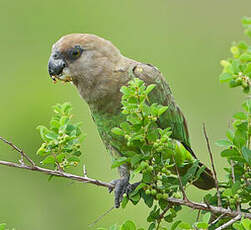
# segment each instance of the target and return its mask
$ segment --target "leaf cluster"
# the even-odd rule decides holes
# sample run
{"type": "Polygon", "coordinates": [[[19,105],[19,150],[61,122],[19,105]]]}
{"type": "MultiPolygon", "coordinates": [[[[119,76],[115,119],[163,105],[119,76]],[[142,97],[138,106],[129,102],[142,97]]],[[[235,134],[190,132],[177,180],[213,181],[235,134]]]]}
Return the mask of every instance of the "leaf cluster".
{"type": "Polygon", "coordinates": [[[127,164],[132,171],[131,178],[138,174],[142,176],[141,183],[128,197],[124,196],[122,203],[124,209],[129,200],[135,205],[142,199],[148,207],[152,209],[147,219],[150,224],[148,229],[155,229],[162,218],[169,223],[173,222],[173,219],[177,216],[177,212],[181,210],[180,206],[171,206],[164,216],[160,217],[161,213],[168,205],[167,198],[171,196],[178,198],[182,198],[179,181],[177,175],[175,164],[179,167],[180,172],[182,175],[182,186],[184,187],[199,178],[200,174],[204,171],[205,167],[200,167],[198,161],[193,159],[191,155],[180,142],[171,137],[172,133],[170,128],[163,129],[159,127],[159,121],[163,115],[164,117],[169,107],[150,102],[150,95],[154,90],[156,86],[152,85],[146,86],[144,82],[137,78],[133,78],[128,84],[128,86],[122,86],[121,90],[122,94],[122,113],[126,116],[126,120],[117,127],[113,128],[112,132],[116,135],[124,138],[126,145],[130,151],[122,151],[123,156],[113,161],[112,168],[117,167],[123,164],[127,164]],[[156,202],[156,205],[152,205],[156,202]]]}
{"type": "MultiPolygon", "coordinates": [[[[236,87],[242,87],[244,93],[249,93],[251,84],[250,77],[251,79],[251,46],[249,45],[244,41],[240,41],[239,43],[233,43],[230,50],[231,50],[232,56],[232,57],[227,60],[222,60],[221,63],[222,67],[223,65],[223,70],[221,75],[220,76],[220,81],[223,82],[229,82],[229,85],[231,88],[236,87]]],[[[251,36],[251,18],[249,18],[245,17],[242,21],[244,28],[246,28],[245,32],[250,38],[251,36]]]]}
{"type": "Polygon", "coordinates": [[[58,104],[53,107],[54,111],[54,115],[50,122],[50,128],[41,125],[37,127],[40,132],[40,135],[43,141],[42,146],[37,150],[37,155],[41,156],[43,159],[41,163],[45,165],[51,164],[59,170],[63,170],[71,166],[77,166],[80,161],[81,152],[80,148],[80,144],[83,138],[82,132],[80,128],[81,123],[76,123],[76,124],[72,122],[72,116],[71,112],[73,107],[68,103],[58,104]]]}

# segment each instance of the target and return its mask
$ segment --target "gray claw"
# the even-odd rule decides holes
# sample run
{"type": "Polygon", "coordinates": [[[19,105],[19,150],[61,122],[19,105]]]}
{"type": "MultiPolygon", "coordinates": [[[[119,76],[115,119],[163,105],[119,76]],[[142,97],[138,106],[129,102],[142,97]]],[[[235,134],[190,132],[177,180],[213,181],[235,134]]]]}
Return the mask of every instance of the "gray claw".
{"type": "Polygon", "coordinates": [[[129,178],[123,178],[115,180],[114,180],[111,182],[109,182],[115,186],[115,189],[111,188],[108,189],[110,193],[114,190],[114,191],[115,197],[115,208],[119,208],[120,206],[120,204],[123,198],[123,194],[127,194],[127,196],[133,191],[137,188],[136,187],[140,184],[140,182],[132,184],[129,184],[129,178]]]}

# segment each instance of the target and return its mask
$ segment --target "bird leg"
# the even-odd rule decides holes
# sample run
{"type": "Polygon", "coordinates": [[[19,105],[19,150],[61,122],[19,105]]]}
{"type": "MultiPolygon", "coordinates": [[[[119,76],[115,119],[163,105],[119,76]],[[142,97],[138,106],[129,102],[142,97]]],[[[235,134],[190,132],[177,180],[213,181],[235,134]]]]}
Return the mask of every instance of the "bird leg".
{"type": "MultiPolygon", "coordinates": [[[[123,194],[127,194],[127,196],[133,191],[137,188],[136,187],[140,184],[140,182],[132,184],[129,183],[130,175],[130,173],[128,168],[126,165],[122,165],[118,168],[120,175],[120,179],[118,179],[111,181],[111,185],[112,184],[116,187],[114,188],[115,200],[115,208],[119,208],[120,206],[120,204],[123,198],[123,194]]],[[[109,188],[109,192],[111,192],[114,190],[109,188]]]]}

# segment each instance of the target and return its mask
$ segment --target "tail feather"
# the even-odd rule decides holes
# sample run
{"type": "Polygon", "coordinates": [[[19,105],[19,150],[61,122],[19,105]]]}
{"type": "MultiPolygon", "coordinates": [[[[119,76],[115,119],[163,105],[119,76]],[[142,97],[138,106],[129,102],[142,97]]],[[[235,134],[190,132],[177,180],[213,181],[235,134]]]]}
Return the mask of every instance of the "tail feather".
{"type": "MultiPolygon", "coordinates": [[[[200,189],[207,190],[209,190],[216,187],[215,180],[212,173],[210,169],[206,168],[205,169],[201,174],[199,178],[195,181],[194,180],[193,185],[200,189]]],[[[201,167],[204,165],[201,163],[199,163],[200,167],[201,167]]]]}
{"type": "MultiPolygon", "coordinates": [[[[193,183],[197,188],[205,190],[209,190],[216,187],[215,180],[211,171],[211,170],[206,167],[204,171],[201,174],[199,178],[195,181],[193,183]]],[[[187,145],[183,142],[182,141],[183,146],[187,149],[186,150],[190,152],[192,156],[196,159],[198,159],[193,151],[190,146],[187,145]]],[[[201,167],[204,165],[201,163],[199,163],[199,166],[201,167]]]]}

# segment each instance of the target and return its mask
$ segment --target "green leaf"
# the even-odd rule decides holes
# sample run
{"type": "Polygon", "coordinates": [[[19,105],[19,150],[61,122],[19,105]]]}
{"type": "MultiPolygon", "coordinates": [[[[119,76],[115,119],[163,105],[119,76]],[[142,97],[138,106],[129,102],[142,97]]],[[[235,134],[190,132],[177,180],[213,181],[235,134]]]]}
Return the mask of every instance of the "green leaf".
{"type": "Polygon", "coordinates": [[[115,224],[113,225],[108,229],[111,230],[119,230],[120,228],[121,227],[116,224],[115,224]]]}
{"type": "Polygon", "coordinates": [[[220,147],[229,147],[233,145],[232,142],[231,142],[227,140],[218,140],[217,142],[216,140],[216,145],[220,147]]]}
{"type": "Polygon", "coordinates": [[[172,224],[172,225],[170,230],[175,230],[182,221],[180,220],[177,221],[172,224]]]}
{"type": "Polygon", "coordinates": [[[226,133],[227,138],[232,142],[234,137],[234,133],[233,130],[229,129],[228,129],[226,133]]]}
{"type": "Polygon", "coordinates": [[[43,165],[48,164],[54,164],[55,162],[55,158],[54,157],[50,155],[51,156],[46,157],[42,162],[42,164],[45,164],[43,165]]]}
{"type": "Polygon", "coordinates": [[[190,229],[191,230],[192,228],[191,224],[184,222],[181,223],[177,226],[182,229],[190,229]]]}
{"type": "Polygon", "coordinates": [[[226,188],[222,194],[223,196],[228,197],[232,196],[233,195],[232,190],[233,189],[228,188],[227,190],[226,188]]]}
{"type": "Polygon", "coordinates": [[[244,146],[242,148],[242,153],[245,160],[249,165],[250,167],[251,165],[251,150],[244,146]]]}
{"type": "Polygon", "coordinates": [[[62,109],[63,113],[68,114],[69,114],[69,113],[72,109],[72,107],[70,103],[68,102],[67,102],[62,105],[62,109]]]}
{"type": "Polygon", "coordinates": [[[69,117],[67,116],[63,116],[61,117],[59,122],[61,126],[63,126],[69,121],[69,117]]]}
{"type": "Polygon", "coordinates": [[[132,191],[136,193],[137,192],[146,186],[146,184],[145,183],[141,183],[134,189],[136,190],[132,191]]]}
{"type": "Polygon", "coordinates": [[[50,123],[51,128],[54,129],[52,128],[56,129],[59,129],[60,125],[58,120],[52,119],[50,123]]]}
{"type": "Polygon", "coordinates": [[[232,74],[226,72],[224,73],[223,73],[219,76],[220,82],[225,82],[229,81],[234,78],[232,74]]]}
{"type": "Polygon", "coordinates": [[[2,224],[0,224],[0,230],[5,230],[5,227],[8,226],[4,223],[2,224]]]}
{"type": "Polygon", "coordinates": [[[130,194],[129,197],[131,201],[132,201],[134,205],[138,203],[141,198],[139,191],[137,194],[132,196],[130,194]]]}
{"type": "Polygon", "coordinates": [[[46,155],[50,154],[50,151],[47,151],[46,146],[46,145],[44,142],[38,150],[37,150],[36,154],[43,157],[48,156],[46,155]]]}
{"type": "Polygon", "coordinates": [[[155,223],[151,223],[148,229],[149,230],[154,230],[155,228],[155,223]]]}
{"type": "Polygon", "coordinates": [[[40,131],[40,134],[41,138],[46,142],[51,140],[50,139],[46,137],[46,135],[49,131],[49,129],[44,126],[40,125],[36,128],[40,131]]]}
{"type": "Polygon", "coordinates": [[[206,167],[207,166],[203,165],[199,167],[199,171],[198,169],[195,176],[195,180],[198,180],[200,177],[201,173],[203,173],[206,168],[206,167]]]}
{"type": "Polygon", "coordinates": [[[75,126],[71,124],[67,124],[66,127],[65,132],[69,135],[74,136],[72,135],[76,136],[76,128],[75,126]],[[74,130],[75,132],[73,132],[74,130]]]}
{"type": "Polygon", "coordinates": [[[238,146],[236,147],[242,148],[242,146],[246,145],[247,139],[247,130],[246,130],[243,128],[239,128],[242,125],[240,125],[237,130],[236,130],[233,141],[234,145],[238,146]]]}
{"type": "Polygon", "coordinates": [[[237,113],[233,116],[233,117],[237,119],[244,120],[248,119],[247,118],[247,114],[243,112],[239,112],[237,113]]]}
{"type": "Polygon", "coordinates": [[[72,156],[67,159],[69,162],[80,162],[80,159],[76,156],[72,156]]]}
{"type": "Polygon", "coordinates": [[[128,87],[124,86],[122,86],[120,90],[124,95],[126,95],[130,94],[130,89],[128,87]]]}
{"type": "Polygon", "coordinates": [[[196,225],[197,228],[200,229],[208,229],[208,223],[200,222],[199,221],[196,225]]]}
{"type": "Polygon", "coordinates": [[[245,74],[249,74],[251,71],[251,63],[248,63],[244,71],[245,74]]]}
{"type": "Polygon", "coordinates": [[[129,221],[127,221],[122,225],[121,230],[136,230],[136,226],[133,222],[128,220],[129,221]]]}
{"type": "Polygon", "coordinates": [[[121,136],[125,135],[124,134],[123,130],[117,127],[113,128],[111,131],[115,134],[121,136]]]}
{"type": "Polygon", "coordinates": [[[81,151],[76,151],[73,153],[72,154],[78,157],[81,156],[82,152],[81,154],[81,151]]]}
{"type": "Polygon", "coordinates": [[[236,149],[232,148],[233,149],[228,149],[221,152],[221,156],[224,157],[230,158],[235,157],[239,157],[240,155],[236,149]]]}
{"type": "Polygon", "coordinates": [[[251,220],[247,219],[243,219],[241,222],[242,225],[244,226],[245,230],[250,230],[251,228],[251,220]]]}
{"type": "Polygon", "coordinates": [[[147,95],[157,86],[154,84],[152,84],[148,86],[145,91],[147,95]]]}
{"type": "Polygon", "coordinates": [[[121,204],[122,208],[124,209],[126,206],[129,200],[127,197],[128,196],[124,196],[122,201],[121,204]]]}
{"type": "Polygon", "coordinates": [[[154,200],[152,196],[150,195],[145,194],[145,192],[142,193],[142,198],[143,198],[146,205],[150,208],[152,207],[153,203],[154,200]]]}
{"type": "Polygon", "coordinates": [[[248,61],[246,62],[251,61],[251,55],[247,53],[244,53],[239,57],[241,61],[248,61]]]}
{"type": "Polygon", "coordinates": [[[237,230],[245,230],[243,226],[238,222],[237,222],[233,224],[234,229],[237,230]]]}
{"type": "Polygon", "coordinates": [[[232,194],[236,194],[239,189],[241,188],[241,184],[240,181],[236,181],[232,186],[231,190],[232,188],[232,194]]]}
{"type": "Polygon", "coordinates": [[[244,41],[240,41],[238,45],[239,48],[244,50],[248,49],[248,46],[246,42],[244,41]]]}
{"type": "Polygon", "coordinates": [[[242,105],[245,110],[249,113],[251,113],[251,98],[249,98],[242,104],[244,105],[242,105]]]}
{"type": "Polygon", "coordinates": [[[161,116],[168,108],[168,106],[162,106],[162,107],[158,109],[158,116],[161,116]]]}
{"type": "Polygon", "coordinates": [[[136,154],[131,158],[130,162],[132,165],[133,168],[137,163],[139,163],[142,158],[143,157],[138,154],[136,154]]]}
{"type": "Polygon", "coordinates": [[[143,172],[142,182],[147,183],[151,183],[153,179],[153,174],[151,172],[147,171],[144,173],[143,172]]]}
{"type": "Polygon", "coordinates": [[[233,72],[236,74],[238,74],[240,71],[240,61],[238,60],[234,60],[232,63],[233,72]]]}
{"type": "Polygon", "coordinates": [[[195,161],[192,166],[188,169],[185,175],[181,177],[181,180],[183,185],[186,185],[189,180],[193,178],[198,168],[198,166],[199,162],[197,161],[195,161]]]}
{"type": "Polygon", "coordinates": [[[51,140],[57,140],[58,136],[56,133],[52,132],[48,132],[45,136],[47,138],[51,140]]]}
{"type": "Polygon", "coordinates": [[[65,158],[65,153],[62,153],[56,156],[56,158],[57,162],[62,163],[65,158]]]}
{"type": "Polygon", "coordinates": [[[129,132],[130,132],[131,128],[131,125],[127,122],[122,122],[120,125],[120,127],[124,130],[122,131],[129,132]]]}
{"type": "Polygon", "coordinates": [[[243,17],[242,20],[242,24],[245,25],[251,25],[251,18],[249,17],[243,17]]]}
{"type": "Polygon", "coordinates": [[[115,168],[120,166],[128,162],[130,160],[126,157],[121,157],[113,161],[111,168],[115,168]]]}
{"type": "Polygon", "coordinates": [[[204,214],[202,219],[204,221],[202,222],[209,223],[211,217],[211,213],[209,212],[208,211],[205,215],[204,214]]]}

